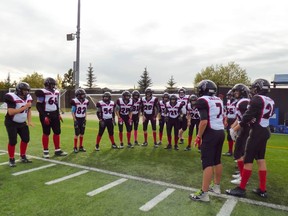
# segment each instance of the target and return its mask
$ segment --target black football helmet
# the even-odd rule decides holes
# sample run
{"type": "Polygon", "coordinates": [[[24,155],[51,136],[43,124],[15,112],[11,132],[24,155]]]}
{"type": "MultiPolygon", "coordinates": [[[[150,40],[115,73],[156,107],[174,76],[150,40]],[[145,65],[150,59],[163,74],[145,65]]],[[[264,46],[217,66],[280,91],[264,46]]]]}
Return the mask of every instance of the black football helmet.
{"type": "Polygon", "coordinates": [[[173,93],[170,97],[170,99],[169,99],[171,104],[173,104],[173,105],[177,103],[178,97],[174,94],[173,93]]]}
{"type": "Polygon", "coordinates": [[[178,91],[178,93],[180,97],[184,97],[186,93],[186,89],[182,87],[182,89],[181,87],[178,91]]]}
{"type": "Polygon", "coordinates": [[[111,93],[109,92],[104,92],[102,96],[103,101],[105,102],[109,102],[111,99],[111,93]]]}
{"type": "Polygon", "coordinates": [[[163,101],[168,102],[170,98],[170,96],[168,92],[164,92],[162,98],[163,101]]]}
{"type": "Polygon", "coordinates": [[[127,101],[128,100],[131,98],[131,95],[129,91],[126,90],[122,92],[122,99],[127,101]]]}
{"type": "Polygon", "coordinates": [[[132,96],[133,100],[137,101],[140,97],[140,92],[138,90],[134,90],[132,93],[132,96]]]}
{"type": "Polygon", "coordinates": [[[197,88],[198,96],[200,97],[205,95],[206,96],[212,96],[216,94],[217,90],[217,86],[213,81],[209,80],[202,80],[202,81],[198,83],[197,88]]]}
{"type": "Polygon", "coordinates": [[[17,84],[16,87],[15,94],[21,98],[25,100],[27,99],[27,96],[30,90],[30,85],[28,83],[24,82],[21,82],[17,84]]]}
{"type": "Polygon", "coordinates": [[[252,83],[251,88],[251,92],[253,95],[257,94],[261,95],[265,95],[270,92],[270,83],[265,79],[260,78],[258,79],[257,79],[252,83]]]}
{"type": "Polygon", "coordinates": [[[226,97],[228,99],[229,99],[234,96],[233,93],[232,89],[231,89],[227,92],[226,97]]]}
{"type": "Polygon", "coordinates": [[[153,93],[152,89],[148,87],[148,88],[145,89],[145,95],[146,97],[149,96],[151,97],[153,93]]]}
{"type": "Polygon", "coordinates": [[[54,91],[55,89],[56,83],[55,79],[54,79],[50,77],[46,78],[44,81],[44,85],[46,89],[50,91],[54,91]]]}
{"type": "Polygon", "coordinates": [[[238,91],[239,92],[239,96],[237,97],[242,98],[249,98],[249,92],[250,92],[249,88],[245,85],[240,83],[241,84],[236,84],[232,89],[232,91],[234,95],[235,98],[235,91],[238,91]]]}
{"type": "Polygon", "coordinates": [[[198,98],[195,94],[191,94],[193,95],[190,95],[189,100],[189,102],[194,103],[192,102],[196,102],[198,98]]]}
{"type": "Polygon", "coordinates": [[[83,100],[86,98],[86,91],[83,89],[80,88],[75,91],[75,96],[78,98],[76,99],[83,100]]]}

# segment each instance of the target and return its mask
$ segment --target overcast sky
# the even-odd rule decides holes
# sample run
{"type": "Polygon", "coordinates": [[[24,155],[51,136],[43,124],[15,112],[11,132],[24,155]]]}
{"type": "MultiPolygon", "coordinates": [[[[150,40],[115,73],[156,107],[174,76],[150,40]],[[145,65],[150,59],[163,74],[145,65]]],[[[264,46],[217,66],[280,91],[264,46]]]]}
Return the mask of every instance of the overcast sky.
{"type": "MultiPolygon", "coordinates": [[[[200,0],[104,0],[81,0],[81,28],[80,79],[82,86],[86,81],[87,68],[90,62],[98,79],[96,83],[99,87],[106,87],[114,89],[132,88],[136,85],[146,65],[152,79],[154,88],[166,88],[168,79],[173,75],[178,87],[184,86],[191,87],[196,73],[207,66],[219,64],[227,65],[229,61],[234,61],[247,71],[248,76],[253,79],[262,77],[272,81],[275,73],[280,74],[288,73],[288,1],[284,0],[200,0]]],[[[6,79],[9,71],[12,80],[17,80],[35,71],[44,75],[44,77],[50,76],[55,78],[57,74],[63,75],[71,68],[76,57],[76,41],[66,41],[66,33],[76,33],[77,17],[77,0],[0,0],[0,64],[1,80],[6,79]]]]}

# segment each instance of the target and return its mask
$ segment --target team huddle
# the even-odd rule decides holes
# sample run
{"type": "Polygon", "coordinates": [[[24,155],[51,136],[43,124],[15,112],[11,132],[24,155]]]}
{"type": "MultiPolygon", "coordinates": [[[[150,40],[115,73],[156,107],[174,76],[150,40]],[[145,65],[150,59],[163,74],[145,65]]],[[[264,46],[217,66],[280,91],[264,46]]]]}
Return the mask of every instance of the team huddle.
{"type": "MultiPolygon", "coordinates": [[[[100,152],[100,143],[106,128],[111,142],[111,148],[115,149],[132,148],[140,144],[138,140],[138,126],[141,121],[143,125],[144,140],[141,146],[148,147],[148,127],[150,122],[152,128],[153,146],[157,149],[163,142],[164,127],[166,126],[167,144],[164,149],[179,150],[179,145],[184,143],[183,133],[188,129],[187,145],[184,150],[189,152],[192,147],[193,132],[195,127],[197,135],[194,139],[194,143],[201,155],[203,173],[202,188],[197,192],[190,195],[191,200],[209,201],[208,191],[221,194],[220,185],[222,172],[221,155],[225,137],[224,128],[226,128],[229,150],[225,155],[234,157],[237,162],[239,171],[233,175],[232,183],[240,185],[233,189],[226,190],[227,194],[241,197],[245,196],[245,189],[252,172],[253,159],[257,160],[259,175],[259,188],[252,191],[262,197],[267,197],[266,186],[266,170],[265,155],[266,143],[270,136],[269,125],[269,119],[274,113],[274,101],[265,95],[270,91],[270,85],[268,81],[263,79],[257,79],[252,83],[251,90],[243,84],[236,84],[227,94],[227,103],[225,107],[221,98],[216,96],[217,90],[216,84],[210,80],[203,80],[196,86],[197,94],[187,95],[184,88],[180,88],[177,94],[169,94],[165,92],[160,100],[154,96],[151,88],[145,89],[145,95],[141,96],[139,91],[135,90],[131,93],[127,90],[114,102],[110,92],[106,92],[102,95],[102,99],[96,103],[96,114],[99,120],[99,128],[95,144],[95,150],[100,152]],[[117,119],[119,145],[115,144],[114,129],[117,119]],[[127,145],[123,137],[124,125],[125,125],[127,145]],[[158,137],[156,129],[157,121],[159,126],[158,137]],[[234,141],[235,146],[233,151],[234,141]]],[[[15,146],[17,142],[17,133],[20,137],[20,161],[24,163],[32,163],[26,156],[26,150],[30,139],[28,126],[33,126],[31,119],[31,112],[32,98],[29,93],[30,87],[28,83],[20,82],[16,87],[15,93],[6,93],[5,98],[7,105],[7,113],[5,117],[5,123],[9,141],[8,145],[9,163],[11,167],[16,166],[15,159],[15,146]]],[[[64,156],[68,154],[61,150],[60,144],[61,124],[62,118],[59,111],[59,92],[56,88],[56,82],[52,77],[44,80],[44,88],[34,92],[37,98],[36,106],[43,131],[42,137],[43,157],[48,159],[50,155],[49,148],[49,139],[52,128],[53,134],[54,152],[55,156],[64,156]]],[[[87,117],[86,113],[89,103],[84,89],[79,88],[75,92],[75,97],[71,101],[71,111],[74,123],[74,153],[86,152],[83,143],[87,117]]]]}

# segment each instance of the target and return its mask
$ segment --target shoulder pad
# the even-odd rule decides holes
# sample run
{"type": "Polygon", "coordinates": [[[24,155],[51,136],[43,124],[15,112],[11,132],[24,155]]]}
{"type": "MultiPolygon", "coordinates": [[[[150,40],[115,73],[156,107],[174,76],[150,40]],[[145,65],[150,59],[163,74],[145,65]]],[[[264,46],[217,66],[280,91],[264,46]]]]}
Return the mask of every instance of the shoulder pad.
{"type": "Polygon", "coordinates": [[[41,90],[36,90],[35,93],[36,97],[44,97],[45,95],[43,91],[41,90]]]}

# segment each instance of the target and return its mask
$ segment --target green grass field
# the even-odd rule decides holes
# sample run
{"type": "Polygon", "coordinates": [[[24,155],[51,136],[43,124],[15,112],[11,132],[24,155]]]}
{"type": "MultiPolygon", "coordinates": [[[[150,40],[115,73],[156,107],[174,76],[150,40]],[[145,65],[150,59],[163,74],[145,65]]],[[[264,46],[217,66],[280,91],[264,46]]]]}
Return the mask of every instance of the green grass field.
{"type": "MultiPolygon", "coordinates": [[[[180,151],[165,150],[166,136],[163,145],[154,150],[151,137],[148,147],[137,146],[133,149],[112,150],[106,131],[101,141],[99,153],[94,150],[96,136],[98,128],[97,121],[88,120],[84,142],[87,153],[73,153],[73,139],[74,133],[72,119],[65,118],[62,125],[61,148],[70,154],[66,157],[53,157],[49,160],[33,159],[33,164],[25,164],[17,163],[17,167],[11,168],[7,165],[0,165],[0,216],[5,215],[70,215],[158,215],[217,215],[227,199],[220,197],[210,196],[210,203],[200,203],[189,200],[188,195],[192,192],[184,188],[200,188],[202,177],[200,155],[196,149],[189,152],[184,151],[185,145],[180,145],[180,151]],[[123,183],[111,189],[91,197],[85,194],[121,178],[118,176],[91,170],[87,173],[68,180],[51,185],[45,185],[46,182],[81,171],[80,168],[58,164],[49,168],[17,176],[10,174],[21,171],[50,164],[52,160],[90,167],[172,184],[184,186],[182,190],[177,188],[174,193],[146,213],[138,209],[160,193],[167,189],[167,186],[133,179],[129,179],[123,183]]],[[[268,170],[267,190],[270,196],[266,199],[261,199],[249,191],[258,186],[258,176],[255,164],[252,176],[247,187],[247,199],[285,206],[288,207],[288,196],[287,181],[288,135],[273,135],[268,143],[266,155],[268,170]]],[[[231,215],[288,215],[287,211],[277,210],[263,206],[255,205],[239,201],[233,211],[231,215]]],[[[35,128],[30,128],[31,139],[27,154],[42,157],[42,147],[41,140],[42,132],[38,118],[34,117],[35,128]]],[[[230,183],[231,175],[235,169],[235,164],[232,158],[223,156],[222,160],[224,169],[221,185],[222,194],[227,189],[235,186],[230,183]]],[[[5,114],[0,114],[0,119],[2,123],[0,127],[0,150],[7,150],[7,134],[3,123],[5,114]]],[[[8,155],[0,155],[0,164],[8,160],[8,155]]],[[[139,142],[143,141],[143,134],[140,125],[139,136],[139,142]]],[[[50,137],[50,154],[53,154],[54,148],[50,137]]],[[[118,129],[115,127],[115,140],[118,141],[118,129]]],[[[227,152],[227,144],[225,142],[223,152],[227,152]]],[[[15,150],[19,153],[19,143],[15,150]]]]}

